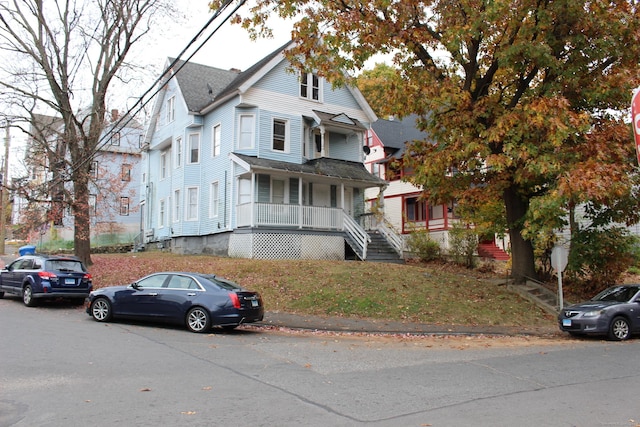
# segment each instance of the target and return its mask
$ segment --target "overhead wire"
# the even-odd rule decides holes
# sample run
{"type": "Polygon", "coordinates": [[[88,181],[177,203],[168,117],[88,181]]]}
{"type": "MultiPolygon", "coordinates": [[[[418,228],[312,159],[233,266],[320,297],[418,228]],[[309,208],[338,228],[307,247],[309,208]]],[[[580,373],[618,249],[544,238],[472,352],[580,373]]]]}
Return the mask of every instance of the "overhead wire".
{"type": "Polygon", "coordinates": [[[204,46],[218,31],[246,2],[246,0],[239,1],[236,5],[223,19],[196,47],[194,51],[183,60],[182,56],[192,47],[211,25],[229,6],[234,0],[226,0],[212,15],[197,33],[154,81],[148,89],[141,95],[134,105],[125,112],[112,126],[108,135],[103,130],[103,132],[92,152],[75,165],[72,165],[70,172],[72,173],[88,162],[94,159],[96,154],[104,148],[108,143],[112,135],[124,129],[145,106],[149,104],[162,89],[160,84],[170,73],[173,75],[177,74],[204,46]]]}

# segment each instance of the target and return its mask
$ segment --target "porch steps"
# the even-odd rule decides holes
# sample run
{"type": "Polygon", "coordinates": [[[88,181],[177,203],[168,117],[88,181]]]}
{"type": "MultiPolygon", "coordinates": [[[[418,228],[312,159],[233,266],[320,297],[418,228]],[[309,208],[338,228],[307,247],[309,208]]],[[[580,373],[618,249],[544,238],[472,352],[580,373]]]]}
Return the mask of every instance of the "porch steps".
{"type": "Polygon", "coordinates": [[[490,258],[495,259],[501,261],[508,261],[510,258],[509,254],[497,246],[493,241],[489,243],[480,243],[477,250],[480,257],[485,258],[490,258]]]}
{"type": "Polygon", "coordinates": [[[369,236],[372,238],[367,248],[367,256],[365,261],[374,262],[401,263],[404,263],[404,261],[387,241],[384,236],[377,232],[368,232],[369,236]]]}

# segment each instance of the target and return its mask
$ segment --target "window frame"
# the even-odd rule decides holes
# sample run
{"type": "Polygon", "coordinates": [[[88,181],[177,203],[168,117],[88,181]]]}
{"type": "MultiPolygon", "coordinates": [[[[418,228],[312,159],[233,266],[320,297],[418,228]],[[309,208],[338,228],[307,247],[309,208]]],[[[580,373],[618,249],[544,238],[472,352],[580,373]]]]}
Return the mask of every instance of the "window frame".
{"type": "Polygon", "coordinates": [[[240,114],[238,121],[238,134],[237,149],[241,150],[255,149],[256,128],[255,130],[256,118],[255,114],[251,113],[252,114],[247,113],[245,114],[240,114]],[[251,119],[251,127],[250,132],[244,132],[243,129],[244,128],[243,123],[244,119],[251,119]],[[245,140],[244,135],[249,135],[250,140],[248,145],[244,145],[245,140]]]}
{"type": "Polygon", "coordinates": [[[210,183],[210,195],[209,218],[215,218],[219,217],[220,201],[220,191],[219,181],[214,181],[210,183]]]}
{"type": "Polygon", "coordinates": [[[181,200],[180,189],[175,189],[174,192],[174,202],[173,217],[172,219],[174,223],[180,221],[181,213],[181,200]]]}
{"type": "Polygon", "coordinates": [[[169,176],[168,160],[168,156],[169,150],[163,150],[160,154],[160,180],[162,180],[167,179],[170,175],[169,176]]]}
{"type": "Polygon", "coordinates": [[[120,199],[120,215],[123,216],[129,216],[130,210],[130,198],[126,196],[121,196],[120,199]]]}
{"type": "Polygon", "coordinates": [[[299,79],[299,94],[300,98],[316,102],[322,102],[322,93],[323,79],[315,73],[308,72],[310,73],[301,73],[299,79]],[[317,86],[313,84],[315,83],[314,79],[317,80],[317,86]]]}
{"type": "Polygon", "coordinates": [[[212,148],[211,157],[214,158],[220,156],[221,144],[221,123],[218,123],[212,126],[212,148]]]}
{"type": "Polygon", "coordinates": [[[166,124],[169,124],[175,121],[175,95],[172,95],[167,99],[165,109],[166,107],[165,116],[166,124]]]}
{"type": "Polygon", "coordinates": [[[180,168],[182,165],[182,159],[183,147],[182,136],[177,136],[174,141],[174,164],[175,168],[180,168]]]}
{"type": "Polygon", "coordinates": [[[121,165],[121,181],[127,182],[131,182],[132,165],[127,163],[125,163],[121,165]]]}
{"type": "Polygon", "coordinates": [[[199,186],[191,186],[186,188],[185,214],[185,221],[198,221],[199,217],[199,186]],[[195,203],[192,203],[192,191],[196,192],[195,193],[195,203]]]}
{"type": "Polygon", "coordinates": [[[188,136],[188,144],[187,142],[188,149],[187,164],[200,164],[201,140],[201,136],[200,132],[191,132],[188,136]],[[197,146],[194,150],[194,141],[197,141],[197,146]],[[193,156],[194,158],[194,151],[197,158],[194,162],[193,156]]]}
{"type": "Polygon", "coordinates": [[[272,120],[272,138],[271,150],[276,152],[287,153],[289,152],[289,138],[290,133],[289,124],[289,120],[275,117],[272,120]],[[283,127],[283,135],[276,135],[276,123],[283,127]],[[276,139],[278,136],[278,142],[282,142],[282,149],[276,147],[276,139]]]}

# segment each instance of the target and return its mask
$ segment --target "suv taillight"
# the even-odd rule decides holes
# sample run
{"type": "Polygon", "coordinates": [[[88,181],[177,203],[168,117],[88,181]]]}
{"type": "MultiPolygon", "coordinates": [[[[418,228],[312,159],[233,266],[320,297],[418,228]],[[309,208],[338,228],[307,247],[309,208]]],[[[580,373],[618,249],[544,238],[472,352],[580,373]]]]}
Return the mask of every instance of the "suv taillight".
{"type": "Polygon", "coordinates": [[[38,272],[39,277],[43,279],[54,279],[58,277],[54,274],[54,273],[46,271],[40,271],[42,272],[38,272]]]}
{"type": "Polygon", "coordinates": [[[87,273],[82,277],[87,280],[91,280],[92,278],[91,274],[89,273],[87,273]]]}

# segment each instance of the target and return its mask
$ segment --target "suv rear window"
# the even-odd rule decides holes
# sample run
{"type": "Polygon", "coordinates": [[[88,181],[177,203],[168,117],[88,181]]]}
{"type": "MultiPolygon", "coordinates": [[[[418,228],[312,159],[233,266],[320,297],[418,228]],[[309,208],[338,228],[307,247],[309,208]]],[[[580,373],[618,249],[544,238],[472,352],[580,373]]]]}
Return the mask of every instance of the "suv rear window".
{"type": "Polygon", "coordinates": [[[83,265],[80,261],[70,260],[48,260],[46,266],[45,270],[50,271],[78,272],[86,272],[86,271],[83,265]]]}

